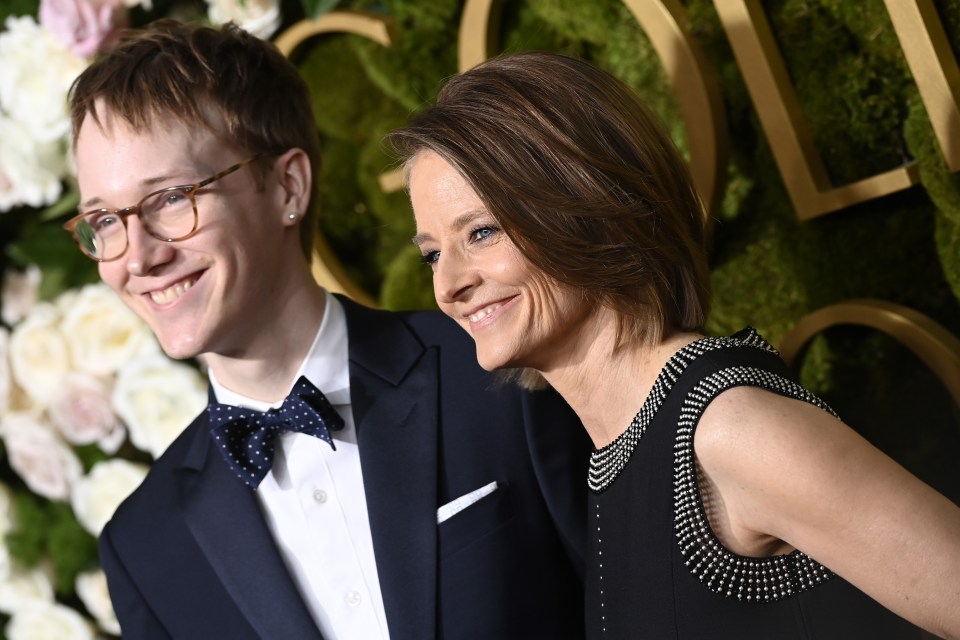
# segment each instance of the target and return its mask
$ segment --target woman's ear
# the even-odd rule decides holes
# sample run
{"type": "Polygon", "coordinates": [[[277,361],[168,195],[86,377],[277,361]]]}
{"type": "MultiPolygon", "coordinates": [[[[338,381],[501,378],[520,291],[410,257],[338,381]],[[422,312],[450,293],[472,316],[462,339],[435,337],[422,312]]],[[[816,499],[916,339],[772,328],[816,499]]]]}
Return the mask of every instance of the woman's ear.
{"type": "Polygon", "coordinates": [[[292,225],[298,224],[305,214],[310,203],[310,196],[312,192],[312,173],[309,158],[303,150],[298,148],[293,148],[276,158],[274,169],[278,184],[278,195],[285,224],[292,225]]]}

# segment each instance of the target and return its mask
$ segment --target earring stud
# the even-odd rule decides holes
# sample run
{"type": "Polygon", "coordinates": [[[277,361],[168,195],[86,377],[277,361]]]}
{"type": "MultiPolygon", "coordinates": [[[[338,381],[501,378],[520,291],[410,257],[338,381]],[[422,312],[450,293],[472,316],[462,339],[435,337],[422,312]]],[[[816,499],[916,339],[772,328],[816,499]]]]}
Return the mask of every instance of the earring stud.
{"type": "Polygon", "coordinates": [[[289,220],[291,220],[292,221],[297,219],[297,215],[299,215],[295,212],[289,212],[287,216],[289,220]]]}

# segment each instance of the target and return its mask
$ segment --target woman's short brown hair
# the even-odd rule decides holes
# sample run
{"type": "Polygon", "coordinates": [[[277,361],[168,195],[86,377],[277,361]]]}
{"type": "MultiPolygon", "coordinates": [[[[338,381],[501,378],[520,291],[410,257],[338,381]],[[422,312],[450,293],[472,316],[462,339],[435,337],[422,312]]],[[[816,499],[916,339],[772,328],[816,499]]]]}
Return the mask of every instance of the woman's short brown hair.
{"type": "Polygon", "coordinates": [[[408,125],[389,134],[390,145],[407,163],[424,149],[436,152],[460,172],[530,263],[557,281],[582,290],[586,304],[602,304],[614,310],[619,319],[618,343],[659,340],[674,332],[701,329],[709,306],[709,274],[706,257],[704,212],[684,162],[666,131],[626,84],[587,62],[558,54],[531,52],[497,57],[447,81],[434,105],[412,117],[408,125]]]}
{"type": "MultiPolygon", "coordinates": [[[[171,116],[187,127],[204,127],[219,135],[221,124],[228,138],[224,142],[253,155],[275,156],[298,147],[308,154],[315,177],[320,169],[319,140],[311,109],[308,87],[297,70],[272,43],[263,41],[230,23],[219,29],[167,19],[153,22],[143,30],[130,30],[122,41],[95,60],[75,81],[70,92],[70,110],[74,143],[86,116],[100,124],[100,107],[125,121],[135,129],[148,130],[161,118],[171,116]]],[[[316,214],[312,199],[301,225],[301,244],[306,256],[311,256],[316,214]]]]}

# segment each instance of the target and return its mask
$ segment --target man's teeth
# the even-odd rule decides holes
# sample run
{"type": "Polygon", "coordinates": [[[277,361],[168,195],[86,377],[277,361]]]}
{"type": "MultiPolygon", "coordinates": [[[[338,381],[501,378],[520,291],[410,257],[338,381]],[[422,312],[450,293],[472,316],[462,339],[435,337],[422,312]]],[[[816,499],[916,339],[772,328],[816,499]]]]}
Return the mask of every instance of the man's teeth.
{"type": "Polygon", "coordinates": [[[496,310],[500,308],[501,304],[496,304],[484,308],[480,310],[475,313],[468,316],[469,320],[472,322],[477,322],[496,310]]]}
{"type": "Polygon", "coordinates": [[[179,282],[164,290],[151,292],[149,297],[156,303],[161,304],[165,304],[177,299],[190,289],[197,279],[192,277],[179,282]]]}

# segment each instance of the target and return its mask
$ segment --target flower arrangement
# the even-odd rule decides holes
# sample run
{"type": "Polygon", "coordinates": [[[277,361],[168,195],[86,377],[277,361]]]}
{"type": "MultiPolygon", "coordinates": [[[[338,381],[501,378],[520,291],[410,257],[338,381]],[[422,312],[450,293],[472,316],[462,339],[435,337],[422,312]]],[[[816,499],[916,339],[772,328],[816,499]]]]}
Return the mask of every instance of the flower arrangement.
{"type": "Polygon", "coordinates": [[[92,638],[94,626],[87,621],[89,616],[102,633],[119,634],[102,573],[96,566],[95,539],[120,503],[143,480],[149,465],[207,403],[204,377],[196,367],[164,357],[147,325],[126,308],[104,284],[91,284],[66,291],[52,301],[37,301],[38,272],[34,267],[23,274],[8,274],[3,292],[5,320],[13,329],[0,328],[0,437],[10,480],[0,483],[0,525],[6,544],[0,545],[0,612],[11,617],[6,628],[7,638],[29,637],[92,638]]]}
{"type": "MultiPolygon", "coordinates": [[[[97,563],[96,538],[119,504],[141,483],[151,463],[206,404],[206,381],[197,363],[177,363],[163,354],[148,327],[96,278],[95,264],[81,256],[59,224],[78,204],[66,98],[70,85],[96,54],[118,41],[123,29],[166,16],[217,24],[233,21],[259,37],[270,38],[281,26],[280,0],[18,0],[0,9],[0,233],[3,237],[0,271],[4,273],[0,303],[0,611],[1,637],[77,639],[119,636],[120,630],[107,593],[106,580],[97,563]]],[[[305,15],[317,15],[337,3],[326,0],[303,0],[305,15]]]]}

